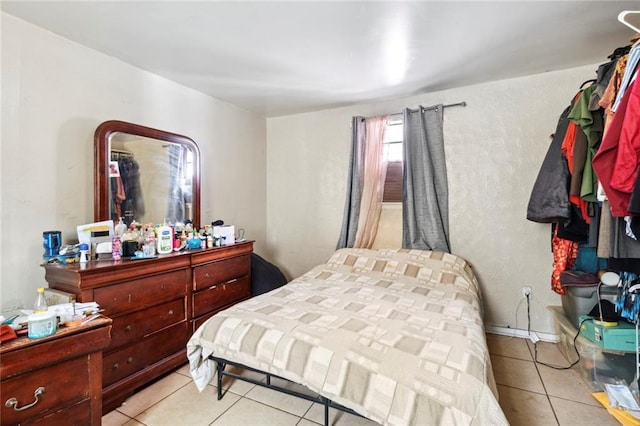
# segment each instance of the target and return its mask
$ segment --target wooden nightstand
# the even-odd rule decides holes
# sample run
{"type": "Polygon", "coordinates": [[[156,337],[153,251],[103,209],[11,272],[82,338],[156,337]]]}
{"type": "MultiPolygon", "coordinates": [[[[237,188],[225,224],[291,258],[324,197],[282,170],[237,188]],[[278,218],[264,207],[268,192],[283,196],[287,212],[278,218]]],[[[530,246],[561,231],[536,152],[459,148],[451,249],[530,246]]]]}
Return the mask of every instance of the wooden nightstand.
{"type": "Polygon", "coordinates": [[[55,335],[33,340],[25,336],[0,344],[0,415],[3,425],[17,424],[78,425],[100,425],[102,414],[102,350],[110,344],[111,319],[102,317],[79,326],[70,328],[60,327],[55,335]]]}

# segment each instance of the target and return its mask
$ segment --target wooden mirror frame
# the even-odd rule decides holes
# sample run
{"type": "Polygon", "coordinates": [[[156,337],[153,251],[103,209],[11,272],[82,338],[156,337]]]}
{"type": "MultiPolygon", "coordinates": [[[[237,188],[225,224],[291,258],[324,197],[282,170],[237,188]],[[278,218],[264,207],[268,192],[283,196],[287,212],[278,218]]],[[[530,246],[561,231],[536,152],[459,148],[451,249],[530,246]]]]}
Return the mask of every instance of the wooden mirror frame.
{"type": "Polygon", "coordinates": [[[98,222],[110,219],[110,179],[108,175],[110,156],[110,143],[111,135],[115,133],[123,133],[184,145],[194,152],[193,170],[194,174],[192,184],[192,221],[195,227],[200,227],[200,155],[198,146],[192,139],[185,136],[118,120],[111,120],[102,123],[97,128],[94,135],[94,221],[98,222]]]}

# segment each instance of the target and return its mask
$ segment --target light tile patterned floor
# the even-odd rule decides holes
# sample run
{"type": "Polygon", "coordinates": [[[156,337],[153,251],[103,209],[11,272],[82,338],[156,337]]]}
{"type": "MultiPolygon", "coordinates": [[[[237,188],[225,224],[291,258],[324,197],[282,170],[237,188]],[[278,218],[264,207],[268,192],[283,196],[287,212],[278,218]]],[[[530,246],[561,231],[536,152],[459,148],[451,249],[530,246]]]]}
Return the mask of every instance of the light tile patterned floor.
{"type": "MultiPolygon", "coordinates": [[[[197,392],[186,365],[129,398],[122,406],[102,418],[104,426],[137,425],[159,426],[164,425],[194,425],[230,426],[269,425],[316,426],[323,423],[323,406],[240,381],[232,381],[224,388],[229,390],[221,401],[216,400],[216,387],[212,384],[202,393],[197,392]]],[[[534,362],[533,344],[529,340],[488,334],[487,338],[502,407],[512,426],[542,426],[553,425],[566,426],[583,425],[612,426],[620,424],[590,395],[592,391],[575,369],[557,370],[534,362]]],[[[554,344],[538,342],[538,360],[553,365],[565,367],[568,363],[554,344]]],[[[374,422],[346,413],[330,410],[331,415],[330,424],[336,426],[376,426],[374,422]]]]}

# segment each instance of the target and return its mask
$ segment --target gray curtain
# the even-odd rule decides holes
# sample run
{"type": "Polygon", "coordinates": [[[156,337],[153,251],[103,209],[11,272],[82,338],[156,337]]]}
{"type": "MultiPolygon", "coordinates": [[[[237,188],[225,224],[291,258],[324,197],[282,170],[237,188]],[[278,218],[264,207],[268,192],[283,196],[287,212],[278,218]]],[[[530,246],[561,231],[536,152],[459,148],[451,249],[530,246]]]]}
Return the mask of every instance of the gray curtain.
{"type": "Polygon", "coordinates": [[[448,213],[448,187],[445,161],[443,127],[443,105],[426,108],[420,106],[418,110],[404,109],[404,153],[403,165],[404,169],[403,196],[403,248],[409,248],[450,252],[448,213]]]}
{"type": "Polygon", "coordinates": [[[366,121],[364,117],[353,117],[352,122],[352,144],[348,174],[348,178],[342,228],[336,249],[353,247],[355,240],[360,213],[360,206],[362,195],[362,191],[364,180],[364,148],[366,137],[366,121]]]}

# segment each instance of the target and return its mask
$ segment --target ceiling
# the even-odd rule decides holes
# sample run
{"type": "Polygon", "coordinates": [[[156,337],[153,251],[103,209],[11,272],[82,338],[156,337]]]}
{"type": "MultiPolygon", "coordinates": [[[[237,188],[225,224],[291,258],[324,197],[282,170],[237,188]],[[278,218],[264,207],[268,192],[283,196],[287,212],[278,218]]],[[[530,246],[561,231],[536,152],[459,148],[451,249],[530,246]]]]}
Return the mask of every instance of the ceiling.
{"type": "Polygon", "coordinates": [[[451,1],[392,2],[286,1],[227,2],[209,1],[19,1],[1,0],[0,7],[2,11],[128,63],[217,98],[269,117],[408,96],[415,94],[604,62],[616,47],[627,45],[635,32],[617,21],[619,11],[639,9],[637,1],[473,1],[469,2],[451,1]]]}

